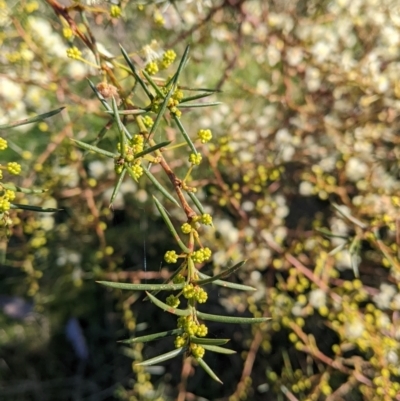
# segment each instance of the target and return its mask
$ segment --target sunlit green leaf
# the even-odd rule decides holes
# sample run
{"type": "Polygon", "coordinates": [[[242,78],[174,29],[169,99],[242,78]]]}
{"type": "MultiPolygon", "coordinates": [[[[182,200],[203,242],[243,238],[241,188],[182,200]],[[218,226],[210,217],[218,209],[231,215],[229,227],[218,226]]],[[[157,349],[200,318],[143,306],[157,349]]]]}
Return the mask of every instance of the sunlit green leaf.
{"type": "Polygon", "coordinates": [[[123,169],[113,190],[110,200],[110,205],[112,205],[118,193],[124,179],[126,173],[126,169],[123,169]]]}
{"type": "Polygon", "coordinates": [[[118,289],[126,290],[139,291],[153,291],[157,290],[160,291],[164,290],[169,291],[174,291],[182,289],[186,283],[174,284],[142,284],[124,283],[104,281],[97,281],[99,284],[118,289]]]}
{"type": "Polygon", "coordinates": [[[39,194],[49,191],[46,189],[41,189],[27,188],[23,188],[15,185],[11,183],[1,183],[0,186],[8,190],[10,190],[15,192],[19,192],[27,194],[39,194]]]}
{"type": "Polygon", "coordinates": [[[139,153],[135,154],[135,158],[137,158],[142,157],[159,149],[167,146],[172,142],[170,141],[164,141],[148,148],[147,148],[141,152],[137,152],[139,153]]]}
{"type": "Polygon", "coordinates": [[[112,153],[105,150],[78,140],[71,138],[69,139],[73,141],[79,146],[79,147],[105,156],[110,158],[114,158],[119,156],[119,154],[117,153],[112,153]]]}
{"type": "Polygon", "coordinates": [[[168,216],[164,208],[161,204],[157,199],[157,198],[153,196],[153,199],[155,203],[157,208],[162,216],[164,221],[167,225],[171,233],[174,237],[178,244],[181,248],[183,252],[188,253],[190,253],[190,251],[186,246],[181,240],[173,225],[168,216]]]}
{"type": "MultiPolygon", "coordinates": [[[[213,284],[227,288],[239,290],[244,291],[255,291],[257,290],[253,287],[245,285],[233,283],[221,280],[216,280],[211,283],[213,284]]],[[[211,278],[211,277],[203,273],[199,272],[198,273],[199,277],[202,279],[206,279],[211,278]]]]}
{"type": "Polygon", "coordinates": [[[153,88],[157,94],[160,98],[164,98],[164,95],[157,84],[155,83],[151,77],[144,68],[142,71],[142,72],[144,76],[147,80],[148,82],[153,88]]]}
{"type": "Polygon", "coordinates": [[[120,44],[120,47],[122,54],[124,58],[131,70],[136,80],[140,85],[142,87],[146,94],[149,98],[151,101],[154,97],[153,94],[149,91],[146,84],[142,79],[137,72],[136,68],[132,62],[128,54],[122,46],[120,44]]]}
{"type": "Polygon", "coordinates": [[[225,354],[235,354],[236,352],[236,351],[229,349],[213,345],[204,344],[202,345],[204,349],[209,351],[214,352],[225,354]]]}
{"type": "Polygon", "coordinates": [[[157,306],[167,312],[180,316],[187,316],[191,314],[191,312],[189,309],[183,310],[175,308],[172,307],[164,303],[148,292],[146,292],[151,301],[157,306]]]}
{"type": "Polygon", "coordinates": [[[164,188],[147,168],[143,167],[143,171],[144,173],[150,180],[156,188],[160,191],[162,195],[172,202],[177,206],[180,207],[180,205],[166,189],[164,188]]]}
{"type": "Polygon", "coordinates": [[[196,206],[200,213],[203,214],[205,213],[205,211],[202,205],[194,193],[190,191],[187,191],[187,193],[193,202],[196,206]]]}
{"type": "Polygon", "coordinates": [[[197,310],[196,313],[199,318],[205,320],[220,322],[224,323],[243,324],[251,324],[262,323],[267,321],[271,319],[271,318],[264,317],[258,318],[248,318],[238,317],[226,316],[209,314],[203,313],[197,310]]]}
{"type": "Polygon", "coordinates": [[[95,94],[96,96],[103,105],[104,107],[107,111],[112,113],[112,109],[111,108],[104,97],[103,96],[97,89],[95,85],[90,81],[92,80],[87,79],[89,84],[89,85],[95,94]]]}
{"type": "Polygon", "coordinates": [[[199,108],[208,107],[217,106],[222,104],[222,102],[212,102],[208,103],[199,103],[185,104],[179,104],[179,108],[199,108]]]}
{"type": "Polygon", "coordinates": [[[228,276],[243,266],[246,262],[246,260],[244,260],[227,269],[216,275],[206,279],[200,279],[202,280],[193,281],[198,285],[205,285],[216,281],[217,280],[228,276]]]}
{"type": "Polygon", "coordinates": [[[183,354],[187,351],[187,347],[182,347],[184,348],[179,348],[164,354],[158,356],[147,360],[136,364],[136,365],[143,366],[148,366],[158,364],[165,361],[173,358],[179,355],[183,354]]]}
{"type": "Polygon", "coordinates": [[[191,335],[190,340],[191,342],[202,345],[213,345],[217,346],[219,345],[223,345],[229,342],[231,340],[229,339],[220,339],[214,338],[216,339],[208,338],[203,338],[192,336],[191,335]]]}
{"type": "Polygon", "coordinates": [[[182,124],[179,118],[175,115],[172,115],[173,118],[178,127],[178,128],[182,135],[185,141],[186,141],[190,148],[193,153],[197,155],[197,151],[194,145],[185,129],[182,124]]]}
{"type": "Polygon", "coordinates": [[[208,375],[214,380],[222,384],[224,384],[223,383],[213,371],[206,363],[202,358],[197,358],[199,359],[196,359],[199,364],[208,375]]]}

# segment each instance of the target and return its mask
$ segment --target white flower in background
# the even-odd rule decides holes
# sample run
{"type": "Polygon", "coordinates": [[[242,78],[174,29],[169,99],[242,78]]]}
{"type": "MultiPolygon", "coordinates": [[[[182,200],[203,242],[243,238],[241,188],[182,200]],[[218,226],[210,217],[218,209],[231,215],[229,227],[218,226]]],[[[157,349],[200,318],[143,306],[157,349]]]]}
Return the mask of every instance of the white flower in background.
{"type": "Polygon", "coordinates": [[[238,229],[234,226],[230,220],[226,219],[220,219],[216,218],[214,223],[215,227],[216,227],[218,232],[219,232],[226,243],[228,245],[236,244],[239,238],[239,233],[238,229]]]}
{"type": "Polygon", "coordinates": [[[319,165],[325,173],[326,172],[330,172],[334,170],[336,163],[336,157],[334,156],[327,156],[329,157],[325,157],[320,161],[319,165]]]}
{"type": "Polygon", "coordinates": [[[109,160],[103,161],[96,160],[89,163],[88,168],[91,176],[97,180],[99,179],[105,174],[111,171],[114,171],[114,163],[110,158],[109,160]]]}
{"type": "Polygon", "coordinates": [[[67,59],[66,51],[67,47],[59,35],[55,33],[48,21],[44,19],[39,17],[29,16],[28,20],[31,28],[35,35],[35,40],[39,41],[44,48],[46,48],[49,53],[54,55],[60,58],[67,59]]]}
{"type": "Polygon", "coordinates": [[[291,144],[293,139],[293,138],[288,129],[286,128],[280,128],[276,133],[275,137],[275,141],[279,144],[291,144]]]}
{"type": "Polygon", "coordinates": [[[314,44],[314,45],[311,49],[311,53],[312,53],[316,61],[321,64],[325,62],[332,54],[332,52],[335,50],[332,48],[332,44],[327,41],[323,40],[321,40],[314,44]]]}
{"type": "Polygon", "coordinates": [[[354,340],[359,338],[363,333],[365,328],[363,322],[359,319],[354,319],[351,323],[347,322],[345,324],[345,338],[347,339],[354,340]]]}
{"type": "Polygon", "coordinates": [[[392,309],[400,311],[400,293],[397,293],[393,298],[391,302],[391,307],[392,309]]]}
{"type": "Polygon", "coordinates": [[[265,80],[261,79],[257,81],[257,84],[256,89],[257,93],[263,96],[267,96],[270,92],[270,84],[265,80]]]}
{"type": "Polygon", "coordinates": [[[306,84],[307,88],[310,92],[314,92],[318,90],[320,88],[321,84],[321,78],[320,80],[321,75],[319,69],[313,67],[307,66],[306,70],[305,79],[306,84]]]}
{"type": "Polygon", "coordinates": [[[390,308],[390,303],[395,294],[398,293],[397,288],[392,285],[388,285],[390,284],[382,283],[380,287],[380,291],[378,294],[374,295],[373,299],[379,309],[385,309],[390,308]]]}
{"type": "Polygon", "coordinates": [[[324,290],[317,288],[319,289],[312,290],[309,294],[309,302],[311,306],[315,309],[317,309],[321,307],[326,305],[326,294],[324,290]]]}
{"type": "Polygon", "coordinates": [[[352,256],[348,250],[346,249],[336,253],[335,256],[336,263],[335,265],[338,270],[341,270],[352,269],[352,256]]]}
{"type": "Polygon", "coordinates": [[[265,269],[271,262],[272,258],[272,254],[270,250],[266,248],[260,248],[262,249],[257,249],[257,256],[254,261],[255,267],[258,269],[265,269]]]}
{"type": "Polygon", "coordinates": [[[380,37],[382,42],[385,46],[398,48],[400,44],[400,35],[399,28],[395,27],[391,25],[387,25],[383,26],[380,32],[380,37]]]}
{"type": "Polygon", "coordinates": [[[390,87],[390,82],[387,76],[383,74],[379,74],[379,75],[374,76],[373,82],[376,89],[378,93],[383,93],[387,92],[390,87]]]}
{"type": "Polygon", "coordinates": [[[290,47],[286,52],[286,57],[287,61],[290,66],[296,66],[300,64],[302,62],[303,58],[303,50],[299,47],[290,47]]]}
{"type": "Polygon", "coordinates": [[[71,166],[65,166],[63,167],[54,167],[54,174],[60,178],[63,184],[64,185],[70,188],[74,188],[78,186],[80,178],[78,172],[76,168],[71,166]]]}
{"type": "Polygon", "coordinates": [[[273,67],[281,61],[281,51],[277,48],[276,44],[269,44],[267,48],[266,54],[267,56],[267,61],[270,66],[273,67]]]}
{"type": "Polygon", "coordinates": [[[20,85],[14,82],[5,76],[0,76],[0,86],[1,90],[0,93],[0,97],[11,103],[16,102],[22,99],[23,97],[23,91],[20,85]]]}
{"type": "Polygon", "coordinates": [[[161,47],[157,41],[156,40],[152,40],[150,44],[148,45],[143,46],[140,53],[145,59],[146,63],[148,63],[159,59],[162,57],[163,51],[161,47]]]}
{"type": "Polygon", "coordinates": [[[282,161],[291,161],[295,152],[295,148],[291,145],[284,145],[282,149],[280,155],[282,161]]]}
{"type": "Polygon", "coordinates": [[[346,168],[346,174],[349,180],[355,182],[364,178],[366,178],[366,176],[369,170],[368,165],[362,161],[358,158],[354,157],[352,157],[347,161],[346,168]]]}
{"type": "Polygon", "coordinates": [[[399,355],[397,350],[391,349],[387,351],[385,357],[386,361],[390,364],[397,365],[398,367],[399,363],[399,355]]]}
{"type": "Polygon", "coordinates": [[[299,193],[303,196],[309,196],[313,195],[313,191],[314,185],[307,181],[302,181],[299,186],[299,193]]]}
{"type": "Polygon", "coordinates": [[[79,254],[70,249],[63,248],[59,248],[58,251],[58,258],[56,259],[56,263],[58,266],[62,266],[67,264],[70,263],[74,265],[79,265],[81,262],[82,256],[79,254]]]}
{"type": "MultiPolygon", "coordinates": [[[[254,158],[254,153],[243,150],[241,150],[238,155],[241,162],[244,163],[252,161],[254,158]]],[[[230,145],[232,148],[233,143],[231,143],[230,145]]]]}

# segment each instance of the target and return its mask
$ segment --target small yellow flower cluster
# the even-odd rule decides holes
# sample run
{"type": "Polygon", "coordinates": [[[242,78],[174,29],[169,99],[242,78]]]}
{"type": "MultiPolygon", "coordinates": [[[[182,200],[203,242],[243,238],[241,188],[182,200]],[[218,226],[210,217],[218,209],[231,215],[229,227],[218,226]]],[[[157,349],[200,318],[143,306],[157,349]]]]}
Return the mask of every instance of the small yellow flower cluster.
{"type": "Polygon", "coordinates": [[[131,168],[131,169],[133,173],[133,177],[134,177],[136,181],[143,175],[143,169],[140,165],[136,164],[134,164],[131,168]]]}
{"type": "Polygon", "coordinates": [[[150,61],[146,66],[145,68],[146,72],[150,75],[155,75],[159,70],[159,68],[157,62],[153,61],[150,61]]]}
{"type": "Polygon", "coordinates": [[[141,161],[141,158],[135,159],[135,155],[143,150],[144,146],[144,139],[142,135],[136,135],[131,139],[129,144],[125,144],[124,149],[124,156],[121,151],[121,146],[119,142],[117,146],[117,150],[121,153],[120,157],[115,159],[115,170],[117,174],[121,174],[125,164],[132,171],[133,177],[136,181],[143,175],[143,169],[140,165],[141,161]]]}
{"type": "Polygon", "coordinates": [[[80,59],[82,54],[80,50],[75,46],[68,49],[67,48],[66,54],[67,52],[67,57],[73,59],[73,60],[77,60],[80,59]]]}
{"type": "Polygon", "coordinates": [[[192,354],[196,359],[201,358],[204,356],[205,350],[202,346],[198,345],[199,344],[192,343],[190,346],[191,352],[192,354]]]}
{"type": "Polygon", "coordinates": [[[149,116],[145,116],[144,118],[143,116],[143,122],[146,127],[150,128],[152,127],[154,123],[153,119],[149,116]]]}
{"type": "Polygon", "coordinates": [[[200,222],[205,225],[212,225],[212,216],[210,214],[206,213],[204,215],[203,213],[200,219],[200,222]]]}
{"type": "Polygon", "coordinates": [[[179,284],[185,282],[185,278],[182,274],[178,274],[174,277],[173,282],[175,284],[179,284]]]}
{"type": "Polygon", "coordinates": [[[121,8],[117,5],[112,5],[110,8],[110,16],[113,18],[119,18],[121,15],[121,8]]]}
{"type": "Polygon", "coordinates": [[[10,208],[10,203],[8,199],[7,200],[5,196],[1,196],[3,197],[0,197],[0,212],[3,213],[9,210],[10,208]]]}
{"type": "Polygon", "coordinates": [[[69,27],[64,27],[62,33],[63,31],[63,36],[68,40],[72,38],[73,38],[74,34],[71,28],[69,27]]]}
{"type": "Polygon", "coordinates": [[[15,192],[11,190],[3,190],[1,191],[0,192],[0,212],[3,213],[9,210],[11,205],[10,202],[14,200],[16,196],[15,192]]]}
{"type": "Polygon", "coordinates": [[[145,69],[148,74],[153,75],[160,71],[158,70],[163,70],[169,67],[174,61],[176,57],[176,53],[171,49],[168,50],[164,52],[161,60],[157,58],[149,61],[146,66],[145,69]]]}
{"type": "Polygon", "coordinates": [[[200,303],[204,303],[207,301],[208,297],[206,291],[202,288],[198,286],[194,286],[192,283],[186,285],[183,289],[183,294],[185,298],[189,299],[193,299],[199,302],[200,303]]]}
{"type": "Polygon", "coordinates": [[[160,66],[162,69],[166,69],[167,68],[174,62],[176,58],[176,54],[174,50],[170,49],[171,50],[167,50],[163,55],[162,61],[160,62],[160,66]]]}
{"type": "Polygon", "coordinates": [[[181,231],[185,234],[189,234],[192,230],[192,226],[188,223],[184,223],[181,227],[181,231]]]}
{"type": "Polygon", "coordinates": [[[156,24],[160,26],[163,26],[165,22],[164,18],[161,13],[161,12],[157,10],[154,14],[153,17],[153,19],[156,24]]]}
{"type": "Polygon", "coordinates": [[[212,139],[212,134],[211,130],[207,129],[206,130],[202,129],[200,129],[197,134],[201,142],[202,143],[204,144],[208,142],[212,139]]]}
{"type": "Polygon", "coordinates": [[[166,300],[166,304],[174,308],[177,308],[179,306],[180,302],[179,298],[173,295],[169,295],[166,300]]]}
{"type": "Polygon", "coordinates": [[[206,336],[208,332],[208,328],[203,324],[199,324],[194,321],[192,317],[193,316],[183,316],[179,318],[178,317],[177,327],[183,329],[187,335],[192,336],[204,337],[206,336]]]}
{"type": "Polygon", "coordinates": [[[176,348],[181,348],[186,345],[187,341],[187,337],[186,333],[182,336],[177,336],[175,340],[174,344],[176,348]]]}
{"type": "Polygon", "coordinates": [[[200,153],[197,154],[191,153],[189,157],[189,162],[194,165],[200,165],[201,161],[202,161],[202,157],[200,153]]]}
{"type": "Polygon", "coordinates": [[[5,150],[8,146],[7,140],[3,139],[5,138],[0,137],[0,150],[5,150]]]}
{"type": "Polygon", "coordinates": [[[168,263],[170,264],[172,263],[176,263],[178,258],[178,256],[174,250],[170,251],[167,251],[164,256],[164,260],[168,263]]]}
{"type": "Polygon", "coordinates": [[[19,163],[15,162],[11,162],[7,163],[7,169],[9,173],[15,175],[19,175],[21,171],[21,165],[19,163]]]}
{"type": "Polygon", "coordinates": [[[192,253],[192,258],[194,263],[201,263],[205,261],[209,260],[212,254],[211,250],[207,247],[200,249],[192,253]]]}
{"type": "Polygon", "coordinates": [[[25,6],[25,11],[29,14],[30,14],[39,9],[39,5],[38,2],[34,1],[30,1],[32,2],[28,2],[25,6]]]}

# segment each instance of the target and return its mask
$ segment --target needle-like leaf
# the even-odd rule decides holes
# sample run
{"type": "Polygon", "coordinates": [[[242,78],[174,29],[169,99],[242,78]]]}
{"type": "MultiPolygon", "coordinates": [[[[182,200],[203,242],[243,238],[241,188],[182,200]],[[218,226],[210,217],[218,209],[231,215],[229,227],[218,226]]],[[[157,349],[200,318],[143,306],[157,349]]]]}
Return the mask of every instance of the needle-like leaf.
{"type": "Polygon", "coordinates": [[[227,269],[216,275],[206,279],[204,279],[193,281],[198,285],[205,285],[216,281],[217,280],[228,276],[243,266],[246,262],[246,260],[244,260],[227,269]]]}
{"type": "Polygon", "coordinates": [[[172,307],[164,303],[148,292],[146,292],[147,295],[154,304],[162,309],[167,312],[180,316],[187,316],[191,314],[191,312],[189,309],[183,310],[175,308],[172,307]]]}
{"type": "Polygon", "coordinates": [[[213,371],[206,363],[202,358],[197,358],[199,359],[196,359],[199,364],[208,375],[214,380],[222,384],[224,384],[223,383],[213,371]]]}
{"type": "MultiPolygon", "coordinates": [[[[233,283],[221,280],[216,280],[211,283],[217,285],[227,288],[229,288],[244,291],[255,291],[257,290],[253,287],[245,285],[233,283]]],[[[199,277],[203,279],[211,278],[211,277],[203,273],[199,272],[198,273],[199,277]]]]}
{"type": "Polygon", "coordinates": [[[38,194],[43,193],[48,191],[47,189],[43,189],[23,188],[15,185],[11,183],[1,183],[0,186],[8,190],[12,190],[14,192],[19,192],[27,194],[38,194]]]}
{"type": "Polygon", "coordinates": [[[158,364],[165,361],[173,358],[186,352],[187,351],[187,347],[182,347],[184,348],[179,348],[169,352],[150,359],[136,364],[136,365],[141,366],[148,366],[158,364]]]}
{"type": "Polygon", "coordinates": [[[44,120],[45,119],[57,114],[61,112],[65,107],[62,107],[33,117],[22,119],[11,123],[0,125],[0,129],[6,129],[10,128],[24,125],[44,120]]]}
{"type": "Polygon", "coordinates": [[[183,329],[179,328],[181,329],[175,329],[148,335],[145,336],[135,337],[128,339],[119,341],[117,342],[127,344],[148,342],[160,339],[171,336],[183,334],[183,329]]]}
{"type": "Polygon", "coordinates": [[[124,179],[126,173],[126,169],[123,169],[113,190],[113,192],[110,199],[110,205],[112,205],[118,193],[124,179]]]}
{"type": "Polygon", "coordinates": [[[126,290],[141,291],[153,291],[157,290],[160,291],[164,290],[169,291],[174,291],[182,289],[186,283],[174,284],[142,284],[124,283],[104,281],[97,281],[99,284],[118,289],[126,290]]]}
{"type": "Polygon", "coordinates": [[[205,320],[220,322],[224,323],[241,324],[249,324],[262,323],[267,321],[271,319],[271,318],[264,317],[258,318],[251,318],[235,317],[229,316],[215,315],[203,313],[197,310],[196,313],[199,318],[205,320]]]}
{"type": "Polygon", "coordinates": [[[213,352],[215,352],[225,354],[235,354],[236,352],[236,351],[229,349],[213,345],[203,344],[202,347],[207,350],[213,352]]]}
{"type": "Polygon", "coordinates": [[[161,215],[164,221],[167,225],[171,233],[184,253],[190,253],[190,251],[182,241],[179,236],[175,229],[166,212],[163,206],[158,200],[157,198],[153,196],[153,199],[155,203],[157,208],[161,215]]]}
{"type": "Polygon", "coordinates": [[[218,346],[219,345],[223,345],[229,342],[231,340],[227,339],[217,339],[205,338],[201,338],[193,336],[191,336],[190,339],[191,342],[202,345],[214,345],[218,346]]]}
{"type": "Polygon", "coordinates": [[[103,149],[96,147],[98,146],[91,145],[81,141],[71,138],[69,139],[73,141],[78,145],[78,146],[86,150],[87,150],[106,156],[110,158],[114,158],[119,156],[119,154],[117,153],[112,153],[103,149]]]}
{"type": "Polygon", "coordinates": [[[180,205],[173,197],[158,181],[148,169],[144,167],[143,170],[144,173],[150,180],[156,188],[157,189],[162,193],[162,195],[172,202],[177,206],[180,207],[180,205]]]}
{"type": "Polygon", "coordinates": [[[132,62],[128,54],[122,46],[120,44],[120,47],[122,54],[124,58],[131,70],[136,80],[140,85],[143,89],[151,101],[154,97],[147,87],[146,83],[144,82],[138,73],[137,74],[136,68],[132,62]]]}
{"type": "Polygon", "coordinates": [[[138,152],[136,155],[135,153],[135,158],[143,157],[145,155],[153,152],[161,148],[168,146],[172,141],[165,141],[157,144],[148,148],[147,148],[141,152],[138,152]]]}

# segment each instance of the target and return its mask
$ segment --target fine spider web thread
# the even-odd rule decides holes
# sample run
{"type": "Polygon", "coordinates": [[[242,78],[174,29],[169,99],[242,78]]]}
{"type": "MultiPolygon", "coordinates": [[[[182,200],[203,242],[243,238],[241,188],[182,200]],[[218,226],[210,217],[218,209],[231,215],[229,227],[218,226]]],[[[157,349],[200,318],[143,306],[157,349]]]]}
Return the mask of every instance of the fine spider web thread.
{"type": "MultiPolygon", "coordinates": [[[[146,274],[147,272],[147,262],[146,241],[146,235],[148,226],[147,221],[147,215],[145,210],[143,207],[143,214],[141,215],[140,222],[140,230],[142,239],[143,247],[143,269],[146,274]]],[[[145,274],[145,283],[147,283],[147,278],[145,274]]]]}

